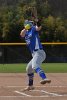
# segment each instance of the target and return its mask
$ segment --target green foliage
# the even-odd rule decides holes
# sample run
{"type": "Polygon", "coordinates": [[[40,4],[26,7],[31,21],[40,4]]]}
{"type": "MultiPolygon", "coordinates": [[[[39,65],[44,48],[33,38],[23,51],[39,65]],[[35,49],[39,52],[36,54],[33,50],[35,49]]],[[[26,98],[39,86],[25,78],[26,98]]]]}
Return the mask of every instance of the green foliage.
{"type": "Polygon", "coordinates": [[[41,15],[42,17],[46,16],[44,17],[50,16],[48,15],[52,13],[51,8],[48,2],[48,1],[44,2],[40,3],[42,2],[38,2],[37,7],[37,11],[38,9],[39,15],[41,15]],[[39,5],[38,6],[38,4],[39,4],[39,5]]]}
{"type": "MultiPolygon", "coordinates": [[[[44,38],[41,39],[46,38],[43,36],[45,36],[46,33],[46,36],[48,39],[48,41],[54,41],[52,42],[56,41],[54,42],[59,41],[67,41],[67,30],[65,26],[64,20],[59,17],[56,17],[56,18],[50,15],[46,18],[43,18],[43,26],[44,28],[43,29],[45,33],[44,32],[42,37],[44,38]]],[[[44,41],[43,39],[42,41],[44,41]]]]}
{"type": "Polygon", "coordinates": [[[61,18],[57,17],[56,20],[55,24],[56,22],[56,30],[55,28],[56,37],[59,41],[63,41],[64,40],[65,42],[65,37],[64,32],[65,34],[65,29],[64,22],[61,18]]]}
{"type": "Polygon", "coordinates": [[[9,42],[18,42],[22,41],[20,39],[20,35],[19,37],[20,32],[23,27],[24,20],[27,19],[31,19],[32,9],[34,7],[36,8],[38,13],[38,18],[39,16],[42,20],[42,27],[43,25],[41,39],[43,41],[67,41],[67,20],[62,17],[64,16],[52,16],[52,12],[51,9],[52,9],[50,5],[47,1],[45,2],[46,1],[41,2],[40,0],[29,0],[27,1],[25,0],[25,2],[21,2],[21,0],[17,5],[11,6],[4,6],[0,7],[0,38],[3,38],[4,41],[9,42]]]}
{"type": "Polygon", "coordinates": [[[53,30],[55,27],[55,20],[53,16],[49,15],[48,18],[47,17],[44,21],[44,25],[49,29],[47,30],[53,30]]]}

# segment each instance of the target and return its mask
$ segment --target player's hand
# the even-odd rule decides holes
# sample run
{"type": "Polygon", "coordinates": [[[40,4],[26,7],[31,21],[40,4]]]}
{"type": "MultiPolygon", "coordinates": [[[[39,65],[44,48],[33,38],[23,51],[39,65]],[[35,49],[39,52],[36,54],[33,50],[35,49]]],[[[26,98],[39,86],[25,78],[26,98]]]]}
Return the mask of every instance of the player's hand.
{"type": "Polygon", "coordinates": [[[25,37],[26,30],[24,28],[20,33],[20,35],[21,37],[25,37]]]}

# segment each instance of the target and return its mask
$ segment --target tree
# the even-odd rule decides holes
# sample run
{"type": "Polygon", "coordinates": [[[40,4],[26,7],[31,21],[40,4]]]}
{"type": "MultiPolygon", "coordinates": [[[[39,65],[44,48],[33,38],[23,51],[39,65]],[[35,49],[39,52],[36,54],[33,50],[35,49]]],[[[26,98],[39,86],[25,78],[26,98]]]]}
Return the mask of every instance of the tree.
{"type": "Polygon", "coordinates": [[[57,17],[56,20],[56,25],[55,23],[56,27],[55,32],[56,32],[56,36],[57,40],[61,41],[65,41],[64,37],[65,38],[64,32],[65,33],[64,21],[59,17],[57,17]]]}

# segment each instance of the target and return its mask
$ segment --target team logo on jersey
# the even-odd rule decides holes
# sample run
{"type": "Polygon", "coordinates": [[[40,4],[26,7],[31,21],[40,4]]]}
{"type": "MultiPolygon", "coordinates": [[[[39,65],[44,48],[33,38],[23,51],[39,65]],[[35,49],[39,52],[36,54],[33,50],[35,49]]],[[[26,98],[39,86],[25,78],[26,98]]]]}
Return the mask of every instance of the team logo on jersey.
{"type": "Polygon", "coordinates": [[[29,45],[30,44],[30,40],[32,36],[32,34],[26,34],[25,39],[26,43],[29,45]]]}

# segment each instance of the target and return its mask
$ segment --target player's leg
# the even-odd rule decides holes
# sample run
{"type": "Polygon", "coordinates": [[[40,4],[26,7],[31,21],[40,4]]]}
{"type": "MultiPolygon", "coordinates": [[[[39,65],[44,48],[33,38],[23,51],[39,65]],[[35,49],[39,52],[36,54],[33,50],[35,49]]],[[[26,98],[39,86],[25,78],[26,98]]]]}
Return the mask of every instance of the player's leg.
{"type": "Polygon", "coordinates": [[[46,74],[44,72],[41,68],[41,64],[46,57],[46,54],[43,52],[42,54],[39,50],[35,52],[33,56],[32,62],[32,66],[36,73],[38,73],[42,79],[46,78],[46,74]]]}
{"type": "Polygon", "coordinates": [[[43,61],[45,60],[46,56],[45,52],[43,50],[39,50],[36,52],[35,53],[32,60],[32,66],[36,73],[40,74],[39,75],[42,79],[41,83],[40,81],[41,84],[50,83],[52,81],[48,79],[47,78],[45,72],[40,68],[42,67],[40,67],[43,61]]]}
{"type": "Polygon", "coordinates": [[[28,85],[30,86],[34,85],[33,84],[34,72],[32,68],[32,59],[28,64],[26,68],[27,76],[28,74],[29,81],[28,85]]]}
{"type": "Polygon", "coordinates": [[[23,90],[30,90],[34,89],[33,84],[34,72],[32,68],[32,59],[28,64],[26,68],[26,70],[28,78],[28,86],[23,90]]]}

